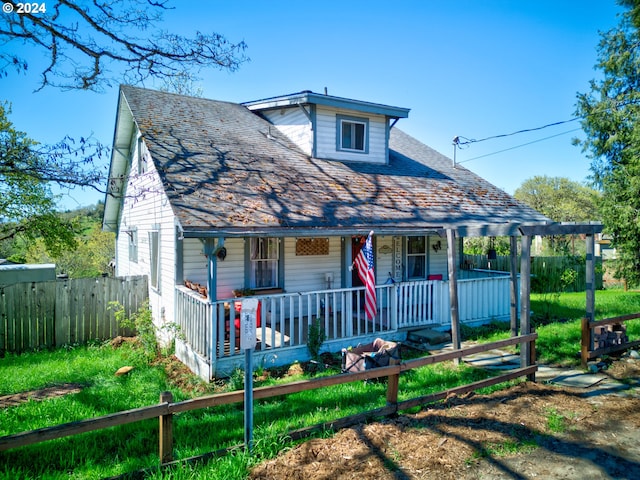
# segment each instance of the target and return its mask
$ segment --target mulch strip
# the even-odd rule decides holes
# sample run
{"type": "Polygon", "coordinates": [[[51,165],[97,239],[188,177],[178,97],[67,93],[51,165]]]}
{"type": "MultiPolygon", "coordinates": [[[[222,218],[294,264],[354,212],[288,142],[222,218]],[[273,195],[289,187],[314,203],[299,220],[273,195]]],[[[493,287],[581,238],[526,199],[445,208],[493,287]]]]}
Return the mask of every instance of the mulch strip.
{"type": "Polygon", "coordinates": [[[24,392],[8,395],[0,396],[0,408],[5,408],[19,405],[30,400],[39,401],[71,394],[78,393],[84,388],[84,385],[76,383],[65,383],[65,384],[24,392]]]}

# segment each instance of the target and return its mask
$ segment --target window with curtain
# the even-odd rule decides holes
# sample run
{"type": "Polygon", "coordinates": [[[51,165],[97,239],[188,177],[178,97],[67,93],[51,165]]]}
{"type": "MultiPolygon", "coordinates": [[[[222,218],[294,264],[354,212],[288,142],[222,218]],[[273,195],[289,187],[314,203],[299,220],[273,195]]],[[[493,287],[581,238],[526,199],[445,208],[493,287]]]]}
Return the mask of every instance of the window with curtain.
{"type": "Polygon", "coordinates": [[[278,288],[278,282],[279,243],[277,238],[269,237],[259,237],[255,238],[251,238],[250,251],[251,273],[251,288],[278,288]]]}

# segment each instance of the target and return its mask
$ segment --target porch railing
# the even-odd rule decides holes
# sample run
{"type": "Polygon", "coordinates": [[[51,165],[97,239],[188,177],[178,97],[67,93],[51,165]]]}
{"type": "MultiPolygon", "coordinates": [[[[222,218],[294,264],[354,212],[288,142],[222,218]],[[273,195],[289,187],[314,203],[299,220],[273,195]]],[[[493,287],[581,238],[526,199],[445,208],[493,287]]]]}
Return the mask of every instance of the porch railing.
{"type": "MultiPolygon", "coordinates": [[[[376,286],[378,311],[375,321],[367,320],[364,311],[364,287],[293,293],[284,293],[256,296],[260,303],[257,352],[306,345],[310,325],[319,321],[327,340],[346,339],[438,324],[446,324],[450,321],[449,286],[447,281],[434,280],[396,283],[376,286]]],[[[240,314],[235,304],[243,299],[225,299],[210,303],[207,299],[188,289],[178,286],[176,290],[175,317],[184,339],[192,349],[209,362],[213,359],[241,354],[239,333],[236,322],[240,314]]],[[[509,278],[504,276],[487,278],[462,280],[458,281],[459,315],[461,322],[473,322],[496,318],[508,318],[510,305],[509,278]]]]}

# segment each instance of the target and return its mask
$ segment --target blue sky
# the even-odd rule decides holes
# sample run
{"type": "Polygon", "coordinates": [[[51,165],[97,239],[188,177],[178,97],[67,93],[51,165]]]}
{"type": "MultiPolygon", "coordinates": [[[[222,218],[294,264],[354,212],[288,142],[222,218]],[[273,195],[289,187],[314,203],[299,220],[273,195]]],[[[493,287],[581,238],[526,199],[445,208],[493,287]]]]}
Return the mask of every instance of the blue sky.
{"type": "MultiPolygon", "coordinates": [[[[176,9],[166,12],[163,27],[186,36],[197,30],[220,33],[235,42],[245,40],[250,61],[233,73],[213,69],[202,73],[203,97],[240,102],[306,90],[350,98],[410,108],[409,118],[399,121],[396,126],[449,157],[453,156],[452,140],[455,136],[480,139],[568,120],[574,116],[577,92],[587,92],[590,80],[599,76],[594,69],[599,33],[617,26],[620,9],[613,0],[596,0],[376,1],[215,1],[172,2],[176,9]]],[[[49,87],[34,93],[39,84],[39,67],[46,59],[41,52],[23,51],[31,63],[28,76],[11,73],[0,81],[5,100],[11,101],[13,125],[40,142],[54,142],[67,135],[74,137],[93,135],[105,144],[112,143],[117,99],[117,85],[102,93],[63,91],[49,87]]],[[[545,129],[472,144],[457,151],[457,161],[511,194],[527,179],[537,175],[559,176],[582,182],[589,175],[589,160],[570,140],[583,137],[577,121],[545,129]]],[[[89,190],[75,190],[61,200],[63,208],[73,208],[105,199],[103,195],[89,190]]],[[[26,48],[12,42],[0,48],[26,48]]]]}

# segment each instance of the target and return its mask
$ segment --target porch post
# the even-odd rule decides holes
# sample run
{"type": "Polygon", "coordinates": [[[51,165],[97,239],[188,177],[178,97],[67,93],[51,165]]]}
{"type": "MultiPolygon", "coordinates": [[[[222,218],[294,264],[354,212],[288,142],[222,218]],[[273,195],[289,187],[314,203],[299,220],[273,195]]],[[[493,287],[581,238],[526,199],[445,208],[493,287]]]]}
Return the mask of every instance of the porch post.
{"type": "Polygon", "coordinates": [[[517,236],[510,236],[510,318],[511,336],[514,337],[518,335],[518,303],[517,254],[517,236]]]}
{"type": "MultiPolygon", "coordinates": [[[[211,317],[209,320],[210,330],[208,342],[210,342],[209,348],[210,366],[210,372],[209,377],[213,379],[213,373],[216,367],[216,357],[218,337],[217,313],[213,303],[217,300],[216,286],[217,282],[216,277],[217,273],[216,260],[217,262],[216,251],[217,247],[213,239],[208,238],[204,240],[204,253],[207,258],[207,296],[210,307],[211,317]]],[[[218,247],[222,246],[218,240],[218,247]]],[[[222,245],[225,243],[222,239],[222,245]]]]}
{"type": "MultiPolygon", "coordinates": [[[[585,268],[586,292],[586,317],[589,322],[593,322],[595,319],[595,257],[595,234],[586,234],[586,264],[585,268]]],[[[594,349],[593,338],[593,332],[590,336],[589,349],[590,351],[594,349]]]]}
{"type": "Polygon", "coordinates": [[[215,294],[215,286],[216,284],[215,280],[216,272],[216,257],[214,254],[215,248],[215,244],[213,239],[207,238],[204,242],[204,254],[206,255],[208,263],[207,264],[207,295],[209,303],[213,303],[215,294]]]}
{"type": "MultiPolygon", "coordinates": [[[[344,268],[342,268],[343,274],[343,286],[346,288],[350,288],[353,286],[352,281],[352,277],[350,268],[353,256],[352,247],[352,236],[344,237],[344,247],[345,255],[344,253],[345,263],[344,268]]],[[[349,292],[346,296],[346,310],[343,314],[346,324],[346,333],[347,337],[353,337],[353,331],[353,295],[349,292]]]]}
{"type": "MultiPolygon", "coordinates": [[[[530,310],[530,289],[531,283],[530,270],[530,259],[531,237],[528,235],[523,235],[521,241],[521,256],[520,283],[521,287],[520,298],[520,334],[525,335],[531,333],[530,310]]],[[[525,367],[530,366],[531,360],[531,345],[528,343],[522,343],[520,353],[521,367],[525,367]]],[[[535,375],[533,374],[528,376],[529,380],[535,381],[535,375]]]]}
{"type": "MultiPolygon", "coordinates": [[[[452,335],[452,345],[454,350],[460,349],[461,345],[461,339],[459,325],[458,294],[457,275],[456,248],[456,232],[452,229],[446,229],[447,241],[448,268],[449,278],[450,310],[452,335]]],[[[459,362],[456,358],[456,364],[459,362]]]]}

